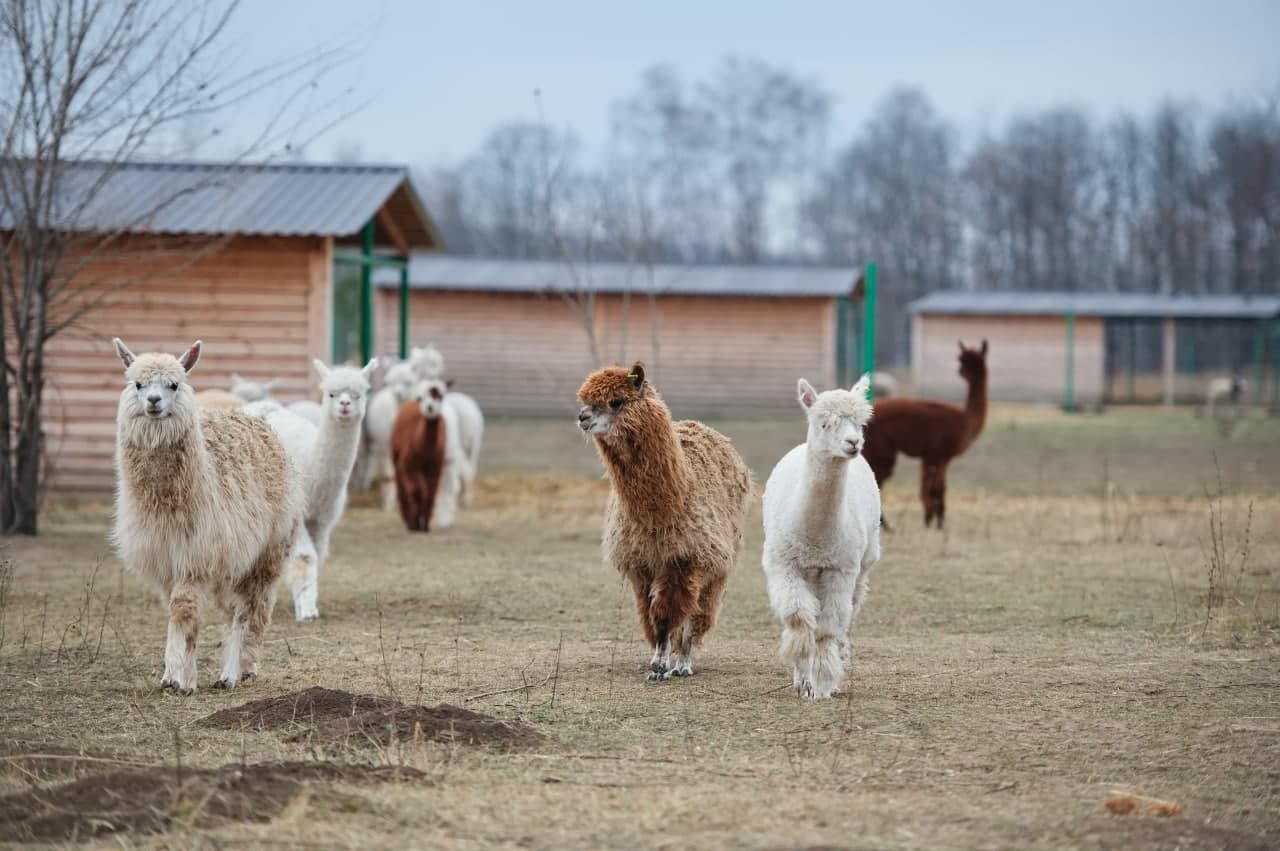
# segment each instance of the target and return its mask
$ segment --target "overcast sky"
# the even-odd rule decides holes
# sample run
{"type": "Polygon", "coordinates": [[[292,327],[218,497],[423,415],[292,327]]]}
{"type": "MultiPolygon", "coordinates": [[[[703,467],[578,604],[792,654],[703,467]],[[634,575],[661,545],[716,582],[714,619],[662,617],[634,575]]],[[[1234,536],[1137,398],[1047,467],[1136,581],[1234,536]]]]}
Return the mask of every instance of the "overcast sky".
{"type": "MultiPolygon", "coordinates": [[[[412,0],[246,0],[233,26],[237,64],[247,67],[335,38],[350,44],[354,59],[335,73],[333,82],[353,91],[348,103],[368,103],[360,113],[311,142],[307,159],[328,160],[342,147],[358,144],[364,160],[422,164],[453,161],[476,148],[490,129],[507,119],[536,117],[533,89],[541,89],[546,117],[554,125],[574,129],[590,147],[604,142],[611,100],[634,90],[644,68],[669,62],[687,81],[706,75],[727,53],[762,59],[815,80],[835,97],[835,144],[850,137],[881,95],[898,84],[919,86],[964,132],[998,126],[1015,111],[1073,103],[1103,119],[1121,107],[1144,113],[1167,96],[1208,106],[1280,91],[1280,0],[1075,0],[1046,3],[1008,0],[840,2],[696,0],[619,3],[602,0],[539,0],[423,2],[412,0]]],[[[233,120],[224,139],[247,137],[256,114],[246,111],[233,120]]]]}

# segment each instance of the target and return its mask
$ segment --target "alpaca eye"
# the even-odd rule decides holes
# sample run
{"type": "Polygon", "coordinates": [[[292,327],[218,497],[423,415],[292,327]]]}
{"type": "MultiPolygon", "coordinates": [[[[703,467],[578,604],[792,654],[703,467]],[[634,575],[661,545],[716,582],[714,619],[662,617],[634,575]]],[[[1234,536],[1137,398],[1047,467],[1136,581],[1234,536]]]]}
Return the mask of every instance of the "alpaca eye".
{"type": "Polygon", "coordinates": [[[616,411],[622,407],[623,403],[623,399],[619,398],[613,398],[609,403],[610,408],[616,411]]]}
{"type": "Polygon", "coordinates": [[[141,390],[143,386],[142,382],[138,381],[139,382],[135,382],[136,389],[141,390]]]}
{"type": "Polygon", "coordinates": [[[172,391],[177,391],[179,387],[179,384],[175,382],[171,382],[169,386],[172,391]]]}

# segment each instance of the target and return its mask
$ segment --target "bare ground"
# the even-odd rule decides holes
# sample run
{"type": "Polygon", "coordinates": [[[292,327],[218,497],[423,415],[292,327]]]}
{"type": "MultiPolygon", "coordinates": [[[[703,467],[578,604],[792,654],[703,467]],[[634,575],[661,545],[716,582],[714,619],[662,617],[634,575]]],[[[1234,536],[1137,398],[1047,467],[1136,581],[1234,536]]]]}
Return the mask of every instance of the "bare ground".
{"type": "MultiPolygon", "coordinates": [[[[951,471],[947,533],[920,529],[913,464],[902,464],[885,497],[896,526],[854,637],[855,659],[844,693],[828,703],[804,704],[787,691],[760,573],[758,507],[722,619],[692,680],[653,685],[641,679],[646,654],[622,583],[599,563],[598,533],[605,490],[593,452],[568,422],[498,421],[490,428],[478,503],[449,531],[414,537],[371,507],[356,505],[341,525],[322,585],[320,622],[298,626],[281,600],[256,685],[227,694],[207,689],[183,700],[157,691],[165,619],[159,601],[118,567],[104,541],[109,513],[99,506],[64,507],[49,514],[43,538],[9,542],[14,575],[0,602],[0,792],[53,794],[65,784],[136,771],[221,771],[221,765],[398,765],[422,772],[416,779],[370,785],[323,773],[292,779],[282,805],[260,820],[168,818],[161,832],[128,840],[159,847],[284,844],[322,847],[1269,848],[1280,842],[1280,423],[1259,418],[1243,424],[1228,441],[1190,414],[1132,410],[1071,419],[1043,409],[998,408],[981,440],[951,471]],[[529,726],[548,738],[516,749],[481,748],[389,721],[376,734],[315,740],[320,724],[207,726],[200,720],[254,700],[289,696],[314,685],[420,708],[443,703],[529,726]],[[1179,816],[1107,815],[1102,802],[1115,789],[1180,802],[1179,816]]],[[[800,414],[791,422],[722,422],[763,483],[773,461],[803,436],[800,414]]],[[[220,624],[200,636],[202,683],[215,677],[220,624]]]]}

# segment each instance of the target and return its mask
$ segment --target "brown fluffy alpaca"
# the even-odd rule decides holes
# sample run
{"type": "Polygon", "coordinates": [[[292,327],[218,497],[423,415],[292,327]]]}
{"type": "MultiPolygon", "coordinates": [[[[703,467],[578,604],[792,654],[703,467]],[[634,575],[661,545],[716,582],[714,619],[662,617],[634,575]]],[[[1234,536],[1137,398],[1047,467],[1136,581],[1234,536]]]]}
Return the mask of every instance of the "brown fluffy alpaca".
{"type": "Polygon", "coordinates": [[[630,370],[620,367],[603,368],[588,376],[579,391],[579,426],[592,436],[612,483],[604,524],[603,547],[605,558],[631,583],[642,628],[654,652],[647,678],[653,680],[692,675],[692,651],[714,626],[725,584],[742,548],[744,520],[751,487],[749,471],[727,437],[696,421],[672,422],[670,412],[652,384],[645,379],[644,366],[638,362],[630,370]]]}
{"type": "Polygon", "coordinates": [[[959,372],[968,384],[967,404],[962,408],[936,401],[904,398],[893,398],[875,402],[875,414],[864,433],[863,455],[874,471],[877,484],[881,487],[892,474],[898,453],[921,459],[920,497],[924,510],[924,521],[927,528],[935,518],[938,530],[944,528],[946,472],[950,462],[973,444],[984,426],[987,409],[987,341],[983,340],[979,348],[967,348],[960,342],[959,372]]]}
{"type": "Polygon", "coordinates": [[[437,409],[433,416],[424,412],[421,401],[414,399],[403,404],[393,425],[390,440],[390,452],[395,475],[397,499],[404,524],[411,531],[429,532],[445,461],[446,437],[445,419],[437,409]]]}

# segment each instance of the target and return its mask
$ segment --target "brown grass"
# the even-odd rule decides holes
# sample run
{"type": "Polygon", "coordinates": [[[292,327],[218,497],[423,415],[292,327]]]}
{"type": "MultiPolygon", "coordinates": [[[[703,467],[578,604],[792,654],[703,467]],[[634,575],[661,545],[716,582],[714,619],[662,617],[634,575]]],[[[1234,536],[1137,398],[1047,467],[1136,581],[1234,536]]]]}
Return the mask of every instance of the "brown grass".
{"type": "MultiPolygon", "coordinates": [[[[310,791],[263,823],[175,824],[148,842],[169,847],[213,844],[427,847],[798,847],[1262,848],[1280,845],[1280,561],[1280,425],[1251,419],[1224,441],[1209,422],[1143,411],[1079,418],[995,411],[984,437],[953,465],[947,533],[922,530],[910,465],[889,485],[885,504],[897,523],[854,638],[855,655],[846,692],[833,701],[806,705],[787,692],[759,568],[759,508],[753,509],[741,571],[731,582],[722,619],[689,682],[644,683],[645,652],[623,584],[600,563],[599,530],[606,482],[572,422],[495,422],[488,433],[477,504],[449,531],[411,537],[393,516],[357,505],[338,529],[315,624],[296,625],[282,602],[268,636],[258,684],[232,693],[213,692],[219,627],[200,636],[202,691],[185,701],[157,691],[164,622],[160,604],[115,564],[104,541],[108,513],[94,505],[52,513],[42,539],[14,541],[0,657],[0,725],[9,753],[105,754],[111,759],[212,770],[219,765],[326,759],[416,768],[426,780],[355,788],[342,781],[307,780],[314,794],[340,789],[344,805],[319,805],[310,791]],[[498,751],[401,735],[321,754],[267,729],[206,729],[197,720],[219,710],[317,685],[420,704],[446,703],[532,724],[551,738],[533,749],[498,751]],[[1250,558],[1206,624],[1207,488],[1215,488],[1214,451],[1225,483],[1215,516],[1228,543],[1242,536],[1251,502],[1250,558]],[[1169,818],[1108,816],[1103,803],[1113,790],[1131,790],[1185,808],[1169,818]]],[[[714,424],[735,440],[762,486],[772,463],[804,433],[799,412],[793,422],[714,424]]],[[[7,761],[0,792],[57,782],[7,761]]],[[[92,761],[79,761],[76,776],[93,776],[92,761]]]]}

